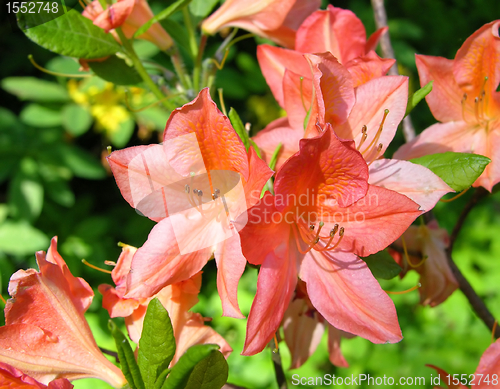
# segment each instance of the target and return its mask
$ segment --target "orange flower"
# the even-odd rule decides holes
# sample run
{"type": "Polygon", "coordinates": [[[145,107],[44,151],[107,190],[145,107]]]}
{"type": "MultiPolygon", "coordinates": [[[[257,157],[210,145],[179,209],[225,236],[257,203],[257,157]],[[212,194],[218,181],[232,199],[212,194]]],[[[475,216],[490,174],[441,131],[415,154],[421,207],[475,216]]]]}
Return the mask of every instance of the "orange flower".
{"type": "MultiPolygon", "coordinates": [[[[95,25],[102,28],[107,32],[116,28],[121,27],[126,37],[131,38],[138,28],[154,17],[154,16],[146,0],[121,0],[111,5],[105,11],[98,0],[95,0],[85,8],[83,15],[94,22],[95,25]]],[[[158,46],[161,50],[165,50],[171,47],[173,43],[172,39],[159,23],[154,23],[145,33],[139,36],[139,38],[147,40],[158,46]]]]}
{"type": "Polygon", "coordinates": [[[202,30],[206,33],[211,35],[220,30],[226,27],[236,27],[244,29],[258,35],[272,40],[286,47],[294,47],[295,35],[296,31],[305,18],[320,6],[321,2],[317,0],[255,0],[251,1],[241,0],[226,0],[219,9],[203,22],[202,26],[202,30]]]}
{"type": "Polygon", "coordinates": [[[0,388],[35,389],[70,389],[74,387],[66,378],[60,378],[53,381],[49,382],[48,387],[35,380],[31,377],[26,375],[19,370],[9,365],[0,362],[0,388]]]}
{"type": "Polygon", "coordinates": [[[5,311],[6,325],[0,328],[0,361],[12,365],[42,383],[47,383],[56,378],[74,379],[92,377],[101,379],[116,387],[122,387],[127,382],[119,369],[104,357],[97,345],[84,315],[93,298],[92,289],[85,281],[72,275],[63,259],[57,251],[57,238],[54,237],[47,254],[42,251],[35,253],[40,272],[33,269],[17,271],[11,278],[9,285],[9,294],[13,297],[7,301],[5,311]]]}
{"type": "Polygon", "coordinates": [[[124,317],[129,335],[134,342],[139,343],[148,303],[152,298],[157,297],[168,312],[171,320],[176,341],[176,353],[170,365],[175,364],[188,348],[194,345],[212,343],[217,344],[221,347],[220,351],[227,357],[233,351],[225,339],[210,327],[204,324],[205,320],[200,314],[188,311],[197,303],[201,284],[201,271],[190,279],[167,286],[151,298],[143,299],[123,298],[125,291],[126,277],[130,269],[133,256],[138,248],[126,245],[123,249],[117,264],[112,273],[113,280],[118,287],[114,288],[110,285],[100,285],[99,290],[103,295],[103,307],[108,310],[111,317],[124,317]]]}

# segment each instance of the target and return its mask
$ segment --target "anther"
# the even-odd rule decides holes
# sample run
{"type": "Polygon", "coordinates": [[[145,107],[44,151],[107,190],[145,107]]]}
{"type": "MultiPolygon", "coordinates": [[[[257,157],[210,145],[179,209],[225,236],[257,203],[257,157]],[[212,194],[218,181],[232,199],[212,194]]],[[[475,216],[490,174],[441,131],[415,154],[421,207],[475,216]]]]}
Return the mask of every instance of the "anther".
{"type": "Polygon", "coordinates": [[[198,196],[201,197],[203,196],[203,192],[200,190],[198,190],[197,193],[198,196]]]}
{"type": "Polygon", "coordinates": [[[389,113],[389,110],[385,108],[383,117],[376,134],[374,138],[363,152],[360,153],[364,154],[370,151],[373,146],[379,139],[382,132],[385,121],[389,113]]]}
{"type": "Polygon", "coordinates": [[[185,186],[185,193],[190,193],[190,187],[187,183],[185,186]]]}
{"type": "Polygon", "coordinates": [[[313,224],[312,223],[309,227],[309,228],[312,232],[315,228],[315,225],[313,224]]]}
{"type": "Polygon", "coordinates": [[[362,136],[359,144],[357,148],[358,152],[359,151],[361,147],[366,140],[368,135],[367,134],[367,126],[365,125],[363,125],[361,132],[362,132],[362,136]]]}

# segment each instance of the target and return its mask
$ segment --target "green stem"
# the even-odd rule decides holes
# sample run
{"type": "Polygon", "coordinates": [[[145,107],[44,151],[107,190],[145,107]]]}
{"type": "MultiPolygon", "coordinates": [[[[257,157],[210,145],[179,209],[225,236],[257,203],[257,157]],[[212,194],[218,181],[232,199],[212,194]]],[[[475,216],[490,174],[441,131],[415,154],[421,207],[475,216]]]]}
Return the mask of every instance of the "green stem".
{"type": "Polygon", "coordinates": [[[171,49],[170,54],[171,60],[178,77],[182,85],[185,90],[192,89],[192,85],[191,81],[189,77],[186,73],[184,68],[184,64],[182,58],[178,49],[175,46],[171,49]]]}
{"type": "Polygon", "coordinates": [[[158,98],[167,109],[170,109],[169,104],[164,99],[165,95],[161,91],[148,74],[130,42],[119,27],[115,29],[117,33],[123,46],[126,50],[135,68],[143,80],[149,88],[154,95],[158,98]]]}
{"type": "Polygon", "coordinates": [[[195,62],[198,54],[198,47],[196,39],[194,30],[192,25],[191,16],[188,7],[184,7],[183,10],[184,21],[188,32],[188,34],[190,49],[193,60],[195,62]]]}
{"type": "Polygon", "coordinates": [[[201,74],[202,60],[203,54],[206,44],[207,39],[207,35],[203,34],[201,38],[200,47],[198,51],[198,54],[194,65],[193,76],[193,82],[195,93],[199,92],[201,74]]]}

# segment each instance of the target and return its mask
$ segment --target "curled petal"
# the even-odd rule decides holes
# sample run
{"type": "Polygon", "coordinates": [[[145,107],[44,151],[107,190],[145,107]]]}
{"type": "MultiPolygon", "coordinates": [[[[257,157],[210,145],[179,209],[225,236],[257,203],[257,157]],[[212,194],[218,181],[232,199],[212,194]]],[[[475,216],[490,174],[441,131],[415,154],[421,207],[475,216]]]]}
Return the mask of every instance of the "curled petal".
{"type": "MultiPolygon", "coordinates": [[[[500,371],[500,339],[494,342],[496,343],[491,344],[484,353],[481,358],[478,366],[475,373],[477,375],[481,374],[484,376],[487,374],[491,375],[496,374],[500,371]]],[[[477,388],[481,389],[486,388],[491,388],[490,384],[486,382],[483,382],[478,384],[477,388]]]]}

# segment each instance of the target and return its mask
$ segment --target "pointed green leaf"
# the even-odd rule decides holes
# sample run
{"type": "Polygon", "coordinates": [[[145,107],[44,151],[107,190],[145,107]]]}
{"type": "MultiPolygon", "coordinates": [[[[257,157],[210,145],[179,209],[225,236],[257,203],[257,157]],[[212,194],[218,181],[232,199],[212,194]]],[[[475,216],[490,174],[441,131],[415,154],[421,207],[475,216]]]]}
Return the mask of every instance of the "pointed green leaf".
{"type": "Polygon", "coordinates": [[[134,131],[135,125],[134,121],[131,117],[121,122],[120,122],[116,129],[108,133],[109,138],[113,146],[119,148],[123,148],[127,144],[131,137],[134,131]]]}
{"type": "Polygon", "coordinates": [[[176,345],[171,322],[167,311],[158,299],[154,298],[148,305],[147,311],[145,316],[143,328],[139,344],[138,359],[138,364],[147,389],[153,388],[157,379],[168,367],[175,353],[176,345]]]}
{"type": "Polygon", "coordinates": [[[88,109],[76,104],[67,104],[62,110],[62,124],[65,130],[71,134],[75,136],[79,136],[88,131],[92,124],[93,120],[92,116],[88,109]]]}
{"type": "Polygon", "coordinates": [[[111,82],[117,85],[135,85],[141,82],[142,80],[140,76],[134,68],[130,66],[122,59],[114,55],[103,61],[88,62],[88,65],[96,75],[107,81],[111,82]]]}
{"type": "Polygon", "coordinates": [[[250,144],[254,149],[258,157],[262,159],[262,155],[258,146],[252,139],[249,139],[249,142],[250,144]]]}
{"type": "Polygon", "coordinates": [[[8,92],[16,96],[22,100],[31,100],[41,102],[65,102],[69,100],[69,96],[66,89],[60,85],[55,83],[31,77],[9,77],[1,80],[1,87],[8,92]]]}
{"type": "Polygon", "coordinates": [[[92,21],[86,18],[76,11],[72,9],[65,14],[57,18],[36,26],[26,29],[33,22],[25,18],[18,21],[20,27],[29,38],[39,45],[58,54],[76,58],[91,59],[100,58],[112,55],[119,51],[121,47],[116,41],[111,34],[104,33],[104,30],[94,25],[92,21]]]}
{"type": "Polygon", "coordinates": [[[189,5],[189,9],[190,11],[195,17],[204,18],[210,14],[210,13],[213,9],[219,2],[219,0],[193,0],[189,5]]]}
{"type": "Polygon", "coordinates": [[[65,166],[71,170],[75,176],[90,179],[100,179],[106,177],[106,172],[100,161],[85,151],[75,146],[62,144],[55,150],[63,160],[65,166]]]}
{"type": "Polygon", "coordinates": [[[213,350],[209,355],[197,363],[191,374],[187,383],[184,389],[219,389],[223,387],[227,381],[228,375],[228,365],[226,359],[220,351],[213,350]]]}
{"type": "Polygon", "coordinates": [[[428,168],[437,175],[456,192],[460,192],[470,187],[483,172],[486,167],[491,161],[489,158],[481,155],[466,153],[445,152],[436,154],[428,155],[423,157],[410,160],[410,162],[418,164],[428,168]]]}
{"type": "Polygon", "coordinates": [[[7,221],[0,224],[0,252],[15,255],[33,255],[34,252],[41,250],[45,250],[49,244],[49,239],[43,232],[33,227],[27,222],[13,222],[7,221]]]}
{"type": "Polygon", "coordinates": [[[36,104],[29,104],[21,111],[20,116],[21,121],[26,124],[35,127],[45,128],[46,127],[52,127],[61,125],[62,121],[62,116],[60,110],[55,110],[36,104]]]}
{"type": "Polygon", "coordinates": [[[167,18],[175,12],[180,9],[187,5],[191,0],[178,0],[163,10],[143,25],[134,33],[134,38],[139,36],[146,32],[153,24],[167,18]]]}
{"type": "Polygon", "coordinates": [[[236,132],[239,136],[243,143],[247,151],[249,151],[248,150],[250,146],[250,140],[249,135],[244,126],[238,114],[234,108],[231,108],[228,115],[232,125],[236,132]]]}
{"type": "Polygon", "coordinates": [[[432,80],[420,89],[415,92],[410,96],[409,95],[407,107],[405,115],[406,116],[411,112],[420,101],[432,91],[433,84],[433,80],[432,80]]]}
{"type": "Polygon", "coordinates": [[[163,389],[181,389],[185,387],[189,380],[191,374],[198,363],[211,354],[213,350],[218,350],[220,346],[213,344],[206,344],[202,345],[196,345],[191,347],[182,355],[178,361],[173,367],[162,388],[163,389]]]}
{"type": "Polygon", "coordinates": [[[116,343],[117,351],[122,371],[129,384],[132,389],[145,389],[144,383],[142,379],[140,371],[135,359],[134,353],[128,341],[125,336],[113,322],[112,320],[108,320],[108,326],[116,343]]]}
{"type": "Polygon", "coordinates": [[[364,258],[361,258],[367,265],[375,278],[383,279],[388,280],[393,278],[397,276],[402,270],[402,269],[394,260],[387,250],[384,250],[364,258]]]}

